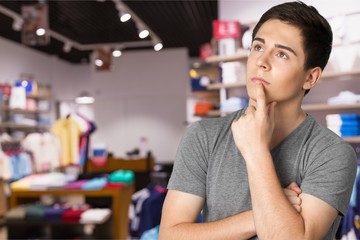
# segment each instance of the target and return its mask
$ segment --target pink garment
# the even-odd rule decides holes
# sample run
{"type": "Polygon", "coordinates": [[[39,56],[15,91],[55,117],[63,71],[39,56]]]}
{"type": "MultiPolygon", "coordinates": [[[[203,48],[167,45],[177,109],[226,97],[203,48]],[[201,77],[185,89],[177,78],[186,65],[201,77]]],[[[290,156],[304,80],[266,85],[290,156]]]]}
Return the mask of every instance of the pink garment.
{"type": "Polygon", "coordinates": [[[83,185],[87,182],[89,181],[87,180],[79,180],[74,182],[68,183],[65,187],[65,189],[81,189],[83,185]]]}

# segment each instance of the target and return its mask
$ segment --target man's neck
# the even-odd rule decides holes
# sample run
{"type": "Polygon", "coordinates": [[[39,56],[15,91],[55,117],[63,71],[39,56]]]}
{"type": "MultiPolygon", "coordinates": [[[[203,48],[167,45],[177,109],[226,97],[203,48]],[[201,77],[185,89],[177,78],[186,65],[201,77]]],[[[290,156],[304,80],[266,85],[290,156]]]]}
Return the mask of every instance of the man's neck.
{"type": "Polygon", "coordinates": [[[275,112],[275,126],[271,143],[271,148],[275,147],[276,146],[281,142],[300,125],[306,118],[306,113],[300,108],[295,108],[289,107],[283,108],[280,106],[276,106],[278,107],[275,112]]]}

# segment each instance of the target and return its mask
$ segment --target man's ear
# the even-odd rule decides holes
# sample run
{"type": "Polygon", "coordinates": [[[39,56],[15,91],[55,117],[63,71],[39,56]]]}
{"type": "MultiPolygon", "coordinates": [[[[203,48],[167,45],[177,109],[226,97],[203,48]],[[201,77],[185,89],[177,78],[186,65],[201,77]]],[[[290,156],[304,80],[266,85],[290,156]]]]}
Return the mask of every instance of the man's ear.
{"type": "Polygon", "coordinates": [[[308,71],[306,80],[303,85],[303,89],[305,90],[309,90],[310,89],[316,84],[321,77],[322,73],[322,71],[320,67],[316,67],[309,70],[308,71]]]}

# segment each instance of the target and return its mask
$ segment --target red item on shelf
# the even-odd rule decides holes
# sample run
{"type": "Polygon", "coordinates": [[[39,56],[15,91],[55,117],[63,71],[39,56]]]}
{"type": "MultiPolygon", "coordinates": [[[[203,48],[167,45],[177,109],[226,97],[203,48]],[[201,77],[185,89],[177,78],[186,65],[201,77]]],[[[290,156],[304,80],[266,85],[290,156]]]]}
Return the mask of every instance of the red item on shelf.
{"type": "Polygon", "coordinates": [[[73,223],[78,223],[80,219],[82,213],[86,211],[88,209],[71,209],[71,208],[64,211],[61,217],[62,222],[73,223]]]}
{"type": "Polygon", "coordinates": [[[114,189],[112,188],[118,189],[122,188],[126,185],[123,183],[112,183],[111,182],[107,183],[104,187],[105,188],[109,188],[114,189]]]}
{"type": "Polygon", "coordinates": [[[211,110],[214,108],[214,104],[213,103],[205,102],[199,102],[195,104],[195,115],[205,115],[211,110]]]}
{"type": "Polygon", "coordinates": [[[239,38],[241,37],[240,22],[236,21],[228,21],[214,20],[213,23],[213,37],[217,40],[227,38],[239,38]]]}

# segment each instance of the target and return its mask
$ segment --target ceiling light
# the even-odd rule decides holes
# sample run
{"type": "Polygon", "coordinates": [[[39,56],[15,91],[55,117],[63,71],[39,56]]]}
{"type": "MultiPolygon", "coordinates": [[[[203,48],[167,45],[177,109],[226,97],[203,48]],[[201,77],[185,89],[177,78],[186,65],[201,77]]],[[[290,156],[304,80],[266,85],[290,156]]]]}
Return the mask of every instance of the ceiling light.
{"type": "Polygon", "coordinates": [[[94,96],[93,98],[88,92],[82,92],[79,97],[77,97],[75,98],[75,102],[78,104],[91,104],[95,102],[94,96]]]}
{"type": "Polygon", "coordinates": [[[129,13],[125,12],[124,13],[120,12],[119,16],[120,14],[120,21],[122,22],[126,22],[131,19],[131,15],[129,13]]]}
{"type": "Polygon", "coordinates": [[[42,36],[45,35],[46,31],[44,28],[38,28],[36,31],[36,35],[38,36],[42,36]]]}
{"type": "Polygon", "coordinates": [[[158,43],[154,46],[154,50],[156,51],[160,51],[163,47],[163,44],[162,43],[158,43]]]}
{"type": "Polygon", "coordinates": [[[96,59],[95,61],[95,65],[98,67],[102,67],[104,63],[103,62],[101,59],[96,59]]]}
{"type": "Polygon", "coordinates": [[[145,37],[149,36],[149,31],[145,29],[146,30],[139,31],[139,37],[142,39],[147,38],[145,37]]]}
{"type": "Polygon", "coordinates": [[[143,24],[144,23],[138,23],[136,24],[138,29],[139,35],[139,36],[141,39],[146,38],[150,34],[148,30],[147,30],[143,24]]]}
{"type": "Polygon", "coordinates": [[[116,1],[112,0],[115,2],[116,9],[118,10],[120,19],[121,22],[125,22],[131,19],[131,15],[129,11],[125,5],[120,1],[116,1]]]}
{"type": "Polygon", "coordinates": [[[112,53],[113,57],[120,57],[122,54],[123,53],[119,50],[114,50],[112,53]]]}
{"type": "Polygon", "coordinates": [[[88,96],[84,96],[82,97],[77,97],[75,100],[77,104],[91,104],[95,102],[95,99],[92,97],[88,96]]]}
{"type": "Polygon", "coordinates": [[[160,51],[163,47],[163,45],[161,41],[157,36],[153,36],[152,39],[153,37],[154,50],[156,51],[160,51]]]}
{"type": "Polygon", "coordinates": [[[13,23],[12,28],[14,29],[12,30],[19,31],[23,28],[22,27],[24,22],[22,18],[18,17],[15,17],[13,23]]]}
{"type": "Polygon", "coordinates": [[[71,51],[72,46],[71,42],[66,42],[63,47],[63,51],[67,53],[71,51]]]}

